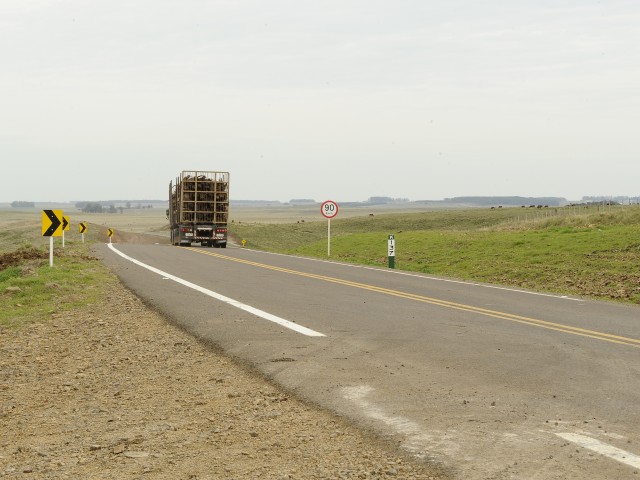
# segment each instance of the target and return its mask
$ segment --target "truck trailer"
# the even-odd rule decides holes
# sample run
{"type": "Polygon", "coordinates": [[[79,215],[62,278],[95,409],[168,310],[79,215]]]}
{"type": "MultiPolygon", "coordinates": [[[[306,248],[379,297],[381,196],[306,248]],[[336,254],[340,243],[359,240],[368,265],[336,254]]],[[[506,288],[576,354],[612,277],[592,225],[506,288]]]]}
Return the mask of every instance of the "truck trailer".
{"type": "Polygon", "coordinates": [[[227,227],[229,211],[229,172],[207,171],[182,171],[175,181],[169,182],[169,208],[167,213],[170,224],[171,240],[172,245],[190,246],[194,243],[199,243],[203,246],[208,247],[226,248],[227,242],[227,227]]]}

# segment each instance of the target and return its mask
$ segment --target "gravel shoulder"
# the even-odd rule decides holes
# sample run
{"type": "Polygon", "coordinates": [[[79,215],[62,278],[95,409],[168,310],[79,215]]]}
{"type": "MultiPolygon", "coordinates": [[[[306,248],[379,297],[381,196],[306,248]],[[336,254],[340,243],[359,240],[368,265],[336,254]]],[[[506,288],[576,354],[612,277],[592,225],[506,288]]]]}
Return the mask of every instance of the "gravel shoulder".
{"type": "Polygon", "coordinates": [[[400,452],[392,445],[352,425],[345,420],[299,400],[182,331],[148,308],[117,281],[102,304],[52,316],[49,321],[29,325],[19,330],[0,329],[0,478],[66,479],[70,478],[219,479],[271,478],[278,479],[393,478],[420,479],[443,479],[449,476],[400,452]]]}

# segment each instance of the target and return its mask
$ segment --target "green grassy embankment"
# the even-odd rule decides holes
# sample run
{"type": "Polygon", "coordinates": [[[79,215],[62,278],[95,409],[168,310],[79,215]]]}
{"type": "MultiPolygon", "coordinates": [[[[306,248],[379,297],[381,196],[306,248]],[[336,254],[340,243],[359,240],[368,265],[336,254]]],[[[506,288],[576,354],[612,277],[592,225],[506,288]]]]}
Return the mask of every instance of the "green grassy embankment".
{"type": "Polygon", "coordinates": [[[28,215],[18,220],[3,213],[0,217],[0,327],[18,327],[26,323],[45,320],[52,314],[78,307],[97,303],[104,295],[105,289],[115,281],[113,276],[102,263],[90,254],[90,236],[86,236],[87,243],[82,243],[78,234],[66,232],[65,247],[61,248],[61,238],[54,238],[54,267],[49,267],[49,239],[41,237],[41,221],[39,215],[28,215]]]}
{"type": "MultiPolygon", "coordinates": [[[[404,270],[550,292],[640,303],[640,207],[622,207],[582,210],[568,208],[550,209],[546,212],[530,212],[517,209],[451,211],[385,215],[347,219],[333,219],[331,225],[331,258],[335,260],[383,267],[387,265],[387,234],[394,234],[396,241],[396,268],[404,270]]],[[[321,258],[327,258],[327,221],[290,224],[232,224],[231,231],[237,239],[246,239],[250,248],[321,258]]]]}

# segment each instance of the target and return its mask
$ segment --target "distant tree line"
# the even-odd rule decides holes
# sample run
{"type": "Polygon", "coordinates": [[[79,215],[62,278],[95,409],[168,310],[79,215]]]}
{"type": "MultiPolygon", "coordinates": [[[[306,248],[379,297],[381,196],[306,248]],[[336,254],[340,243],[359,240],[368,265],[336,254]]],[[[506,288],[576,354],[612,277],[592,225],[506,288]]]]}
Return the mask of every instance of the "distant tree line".
{"type": "MultiPolygon", "coordinates": [[[[151,204],[145,205],[144,205],[140,202],[138,202],[134,208],[139,209],[143,209],[148,208],[150,209],[154,207],[151,204]]],[[[127,201],[126,204],[125,203],[127,209],[131,209],[132,207],[132,205],[130,201],[127,201]]]]}
{"type": "Polygon", "coordinates": [[[35,206],[35,202],[23,201],[14,201],[11,203],[11,207],[16,208],[34,208],[35,206]]]}
{"type": "Polygon", "coordinates": [[[380,196],[373,196],[368,199],[366,203],[373,204],[379,204],[400,203],[405,203],[409,202],[409,198],[396,198],[380,196]]]}
{"type": "MultiPolygon", "coordinates": [[[[81,201],[75,203],[75,207],[80,210],[86,213],[123,213],[125,208],[122,206],[116,207],[114,203],[106,202],[95,202],[81,201]]],[[[140,209],[154,208],[151,204],[147,205],[143,205],[139,202],[135,208],[140,209]]],[[[132,208],[130,202],[126,202],[126,208],[128,209],[132,208]]]]}
{"type": "Polygon", "coordinates": [[[604,202],[606,203],[615,204],[640,203],[640,197],[618,196],[583,196],[582,199],[583,202],[591,204],[604,202]]]}
{"type": "Polygon", "coordinates": [[[238,200],[232,199],[231,202],[232,205],[256,206],[261,206],[259,207],[267,206],[282,205],[283,203],[277,200],[238,200]]]}
{"type": "Polygon", "coordinates": [[[468,204],[488,206],[497,205],[504,205],[517,206],[538,204],[554,206],[560,206],[568,203],[566,199],[561,197],[531,197],[509,196],[467,196],[463,197],[444,198],[444,202],[451,203],[468,204]]]}
{"type": "Polygon", "coordinates": [[[123,207],[116,208],[115,205],[111,204],[107,206],[99,202],[77,202],[74,206],[85,213],[123,213],[124,209],[123,207]]]}

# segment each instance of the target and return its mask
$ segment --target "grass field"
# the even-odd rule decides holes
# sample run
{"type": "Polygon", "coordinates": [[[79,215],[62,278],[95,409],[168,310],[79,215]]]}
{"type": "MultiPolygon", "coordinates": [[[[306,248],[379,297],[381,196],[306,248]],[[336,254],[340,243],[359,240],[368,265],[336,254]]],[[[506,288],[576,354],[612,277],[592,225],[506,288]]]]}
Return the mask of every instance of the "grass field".
{"type": "Polygon", "coordinates": [[[16,327],[34,321],[43,321],[53,314],[80,306],[94,303],[103,297],[104,293],[116,279],[101,262],[92,256],[90,250],[90,242],[95,240],[98,233],[86,236],[86,243],[82,243],[76,225],[76,230],[66,232],[64,249],[60,238],[54,238],[54,267],[49,267],[49,238],[41,236],[41,212],[22,212],[0,211],[0,327],[16,327]]]}
{"type": "MultiPolygon", "coordinates": [[[[583,209],[567,208],[532,212],[510,209],[491,210],[483,209],[390,214],[331,220],[331,259],[383,267],[387,264],[387,237],[393,233],[396,243],[395,267],[404,270],[545,291],[640,303],[640,206],[583,209]]],[[[246,239],[248,247],[327,259],[327,221],[288,224],[233,224],[230,231],[238,239],[246,239]]]]}
{"type": "MultiPolygon", "coordinates": [[[[387,237],[393,233],[396,241],[395,268],[435,275],[573,295],[580,295],[640,304],[640,206],[568,208],[538,210],[520,209],[474,209],[420,212],[380,209],[345,208],[331,223],[331,259],[381,267],[387,266],[387,237]]],[[[108,228],[136,233],[167,235],[167,222],[162,209],[134,210],[120,214],[88,215],[70,211],[71,229],[66,232],[64,250],[59,237],[55,239],[54,267],[50,268],[48,262],[49,239],[41,236],[41,211],[8,210],[0,210],[0,326],[13,326],[46,317],[52,313],[97,301],[115,280],[114,276],[90,254],[90,242],[104,241],[104,231],[108,228]],[[79,221],[91,222],[83,244],[77,226],[79,221]]],[[[327,258],[327,221],[320,216],[319,209],[308,207],[285,208],[240,208],[231,214],[230,234],[237,241],[245,239],[249,248],[321,258],[327,258]]]]}

